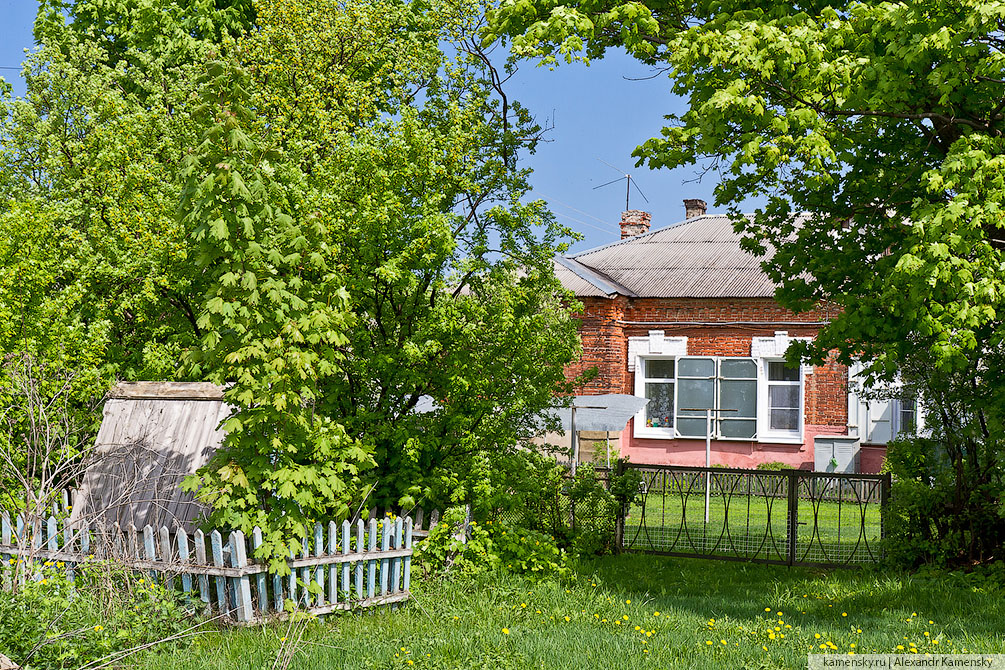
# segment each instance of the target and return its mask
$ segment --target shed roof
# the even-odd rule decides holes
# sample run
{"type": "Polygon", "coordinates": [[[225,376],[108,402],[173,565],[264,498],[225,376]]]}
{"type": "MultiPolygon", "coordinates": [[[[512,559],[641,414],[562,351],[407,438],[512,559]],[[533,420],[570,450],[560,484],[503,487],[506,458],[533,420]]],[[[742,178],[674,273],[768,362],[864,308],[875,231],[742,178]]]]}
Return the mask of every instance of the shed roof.
{"type": "Polygon", "coordinates": [[[232,411],[223,401],[223,388],[208,383],[139,382],[118,384],[111,392],[105,404],[102,423],[96,438],[96,462],[86,472],[74,502],[73,518],[93,519],[109,524],[117,522],[124,528],[133,523],[139,528],[149,524],[155,527],[176,524],[190,528],[204,509],[190,494],[181,491],[180,484],[183,478],[205,464],[220,445],[225,434],[218,426],[232,411]]]}
{"type": "MultiPolygon", "coordinates": [[[[774,297],[775,285],[760,268],[764,258],[751,255],[740,247],[741,236],[734,231],[731,219],[724,215],[702,215],[660,229],[572,255],[563,260],[570,260],[606,279],[610,286],[620,286],[619,294],[637,297],[679,297],[700,298],[723,297],[774,297]]],[[[581,278],[577,280],[556,272],[563,284],[579,296],[611,295],[585,285],[581,278]]]]}

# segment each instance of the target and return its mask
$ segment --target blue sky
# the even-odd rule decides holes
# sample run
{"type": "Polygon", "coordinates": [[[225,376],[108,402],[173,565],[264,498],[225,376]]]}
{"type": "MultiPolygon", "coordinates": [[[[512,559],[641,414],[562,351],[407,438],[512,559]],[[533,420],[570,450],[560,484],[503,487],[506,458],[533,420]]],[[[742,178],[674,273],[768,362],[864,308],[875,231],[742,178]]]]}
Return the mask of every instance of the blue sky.
{"type": "MultiPolygon", "coordinates": [[[[554,125],[533,156],[523,155],[523,164],[533,168],[533,196],[546,199],[559,220],[585,237],[572,248],[578,251],[619,239],[618,222],[625,203],[625,181],[596,189],[600,185],[619,178],[621,174],[607,163],[630,173],[648,199],[647,204],[633,188],[630,207],[650,211],[654,228],[665,226],[683,219],[683,198],[701,198],[709,202],[710,212],[717,211],[713,205],[714,174],[697,181],[696,167],[656,171],[635,167],[631,154],[636,146],[660,132],[665,114],[683,110],[684,102],[670,94],[670,81],[664,76],[651,77],[654,72],[624,55],[613,53],[587,67],[581,64],[562,65],[551,71],[525,62],[509,83],[509,96],[529,108],[542,125],[554,125]]],[[[15,96],[24,94],[24,84],[18,73],[24,49],[33,47],[31,31],[36,4],[33,0],[0,0],[0,69],[0,75],[13,84],[15,96]]]]}

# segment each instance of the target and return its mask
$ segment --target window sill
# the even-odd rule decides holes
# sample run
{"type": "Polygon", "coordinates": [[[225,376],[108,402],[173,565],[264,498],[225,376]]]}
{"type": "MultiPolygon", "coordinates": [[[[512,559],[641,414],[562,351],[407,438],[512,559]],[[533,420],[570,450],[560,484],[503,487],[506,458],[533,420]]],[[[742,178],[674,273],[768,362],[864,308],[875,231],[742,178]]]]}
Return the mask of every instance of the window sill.
{"type": "Polygon", "coordinates": [[[804,437],[800,434],[765,434],[757,437],[757,442],[762,443],[801,445],[804,443],[804,437]]]}

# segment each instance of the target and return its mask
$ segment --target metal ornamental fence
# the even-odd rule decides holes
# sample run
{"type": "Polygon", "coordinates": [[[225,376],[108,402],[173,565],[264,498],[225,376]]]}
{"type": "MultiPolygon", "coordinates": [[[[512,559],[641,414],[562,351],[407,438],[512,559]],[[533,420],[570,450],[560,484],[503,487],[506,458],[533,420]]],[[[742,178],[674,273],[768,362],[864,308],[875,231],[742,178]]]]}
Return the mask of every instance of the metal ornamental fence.
{"type": "Polygon", "coordinates": [[[626,509],[619,530],[622,548],[627,551],[793,565],[845,566],[875,562],[882,558],[883,514],[890,488],[890,475],[820,473],[798,470],[771,471],[675,466],[623,465],[641,474],[639,499],[626,509]]]}

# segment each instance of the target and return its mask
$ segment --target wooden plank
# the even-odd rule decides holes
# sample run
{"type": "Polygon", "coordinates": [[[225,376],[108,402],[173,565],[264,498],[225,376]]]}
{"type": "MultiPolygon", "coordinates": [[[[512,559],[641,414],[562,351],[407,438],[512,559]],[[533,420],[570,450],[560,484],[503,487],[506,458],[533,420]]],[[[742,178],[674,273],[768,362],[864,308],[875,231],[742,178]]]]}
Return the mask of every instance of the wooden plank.
{"type": "MultiPolygon", "coordinates": [[[[380,595],[387,595],[389,591],[390,563],[390,558],[382,558],[380,564],[380,595]]],[[[381,549],[382,553],[390,550],[391,541],[393,530],[393,525],[389,517],[385,517],[382,521],[381,528],[382,539],[381,542],[381,549]]]]}
{"type": "MultiPolygon", "coordinates": [[[[367,582],[367,598],[373,598],[375,594],[377,559],[372,559],[368,561],[367,582]]],[[[375,552],[377,548],[378,523],[375,518],[371,518],[369,523],[368,536],[368,548],[370,552],[375,552]]]]}
{"type": "MultiPolygon", "coordinates": [[[[213,530],[210,534],[210,546],[213,564],[217,567],[224,567],[222,536],[218,530],[213,530]]],[[[216,604],[221,614],[229,615],[229,608],[226,595],[226,578],[221,576],[215,577],[216,595],[216,604]]]]}
{"type": "MultiPolygon", "coordinates": [[[[14,558],[14,554],[2,551],[0,551],[0,560],[3,564],[0,569],[4,577],[3,581],[0,587],[7,591],[12,590],[12,570],[7,569],[14,558]]],[[[10,516],[7,511],[0,512],[0,542],[4,545],[11,545],[12,535],[12,528],[10,516]]]]}
{"type": "Polygon", "coordinates": [[[438,524],[440,516],[439,510],[434,509],[431,513],[429,520],[429,524],[426,530],[432,530],[434,526],[438,524]]]}
{"type": "MultiPolygon", "coordinates": [[[[361,601],[365,598],[363,585],[364,561],[357,561],[355,571],[356,600],[361,601]]],[[[357,521],[356,534],[356,546],[358,552],[364,547],[364,524],[361,519],[357,521]]]]}
{"type": "MultiPolygon", "coordinates": [[[[290,568],[289,583],[288,598],[296,605],[297,599],[297,569],[294,567],[290,568]]],[[[297,557],[294,549],[291,545],[290,552],[290,560],[292,561],[297,557]]]]}
{"type": "MultiPolygon", "coordinates": [[[[147,524],[143,530],[143,543],[145,558],[148,561],[153,562],[157,561],[155,542],[154,531],[151,525],[147,524]]],[[[149,574],[152,581],[157,581],[157,571],[151,570],[149,574]]]]}
{"type": "MultiPolygon", "coordinates": [[[[233,587],[235,595],[236,619],[238,623],[247,623],[253,619],[250,579],[248,576],[233,578],[233,587]]],[[[244,568],[247,564],[246,547],[244,533],[237,529],[230,534],[231,553],[230,557],[232,568],[244,568]]]]}
{"type": "MultiPolygon", "coordinates": [[[[351,600],[350,589],[351,589],[350,580],[350,565],[348,561],[342,564],[342,582],[343,599],[347,602],[351,600]]],[[[350,524],[347,519],[342,522],[342,552],[345,556],[351,553],[350,533],[350,524]]]]}
{"type": "Polygon", "coordinates": [[[173,562],[173,553],[171,545],[170,532],[166,526],[162,526],[159,530],[160,552],[161,559],[165,564],[165,570],[163,574],[165,584],[168,590],[174,590],[174,583],[173,570],[170,564],[173,562]]]}
{"type": "MultiPolygon", "coordinates": [[[[309,588],[313,582],[313,571],[310,566],[305,565],[300,571],[303,589],[303,598],[297,602],[305,608],[310,607],[311,595],[309,588]]],[[[301,558],[305,560],[310,558],[310,536],[308,533],[303,539],[301,558]]]]}
{"type": "Polygon", "coordinates": [[[222,400],[224,396],[224,388],[211,383],[203,382],[119,382],[109,393],[109,398],[122,399],[163,399],[186,400],[222,400]]]}
{"type": "Polygon", "coordinates": [[[416,529],[422,529],[422,524],[424,517],[424,511],[422,507],[417,508],[414,525],[416,529]]]}
{"type": "MultiPolygon", "coordinates": [[[[337,583],[338,571],[337,564],[329,564],[328,573],[328,603],[333,604],[338,603],[338,594],[337,583]]],[[[338,526],[334,521],[330,521],[328,525],[328,541],[327,552],[329,556],[335,556],[338,550],[337,546],[338,526]]]]}
{"type": "Polygon", "coordinates": [[[187,569],[190,563],[190,556],[188,535],[184,528],[180,527],[176,529],[176,540],[181,568],[182,574],[181,579],[183,592],[187,594],[191,593],[193,585],[192,580],[192,575],[187,569]]]}
{"type": "MultiPolygon", "coordinates": [[[[259,573],[256,577],[256,585],[259,614],[264,615],[268,612],[268,607],[269,603],[267,587],[267,577],[265,573],[259,573]]],[[[257,526],[253,529],[252,536],[252,556],[257,557],[259,548],[263,545],[263,537],[261,529],[257,526]]]]}
{"type": "MultiPolygon", "coordinates": [[[[400,591],[402,562],[402,558],[396,557],[391,560],[391,572],[390,591],[395,592],[400,591]]],[[[398,516],[394,522],[393,535],[393,547],[396,549],[401,549],[403,544],[403,522],[402,517],[398,516]]]]}
{"type": "MultiPolygon", "coordinates": [[[[403,558],[403,582],[402,587],[405,592],[410,591],[410,572],[412,559],[411,553],[403,558]]],[[[404,529],[404,549],[411,552],[413,545],[413,526],[411,518],[406,518],[404,529]]]]}
{"type": "MultiPolygon", "coordinates": [[[[325,592],[324,588],[325,578],[325,570],[320,563],[315,570],[314,579],[319,588],[318,592],[314,599],[314,606],[320,607],[324,605],[325,601],[325,592]]],[[[317,558],[321,558],[325,556],[325,544],[323,534],[323,529],[321,523],[315,523],[314,530],[314,553],[317,558]]]]}
{"type": "MultiPolygon", "coordinates": [[[[201,566],[208,566],[205,537],[202,530],[196,530],[193,537],[195,546],[196,565],[201,566]]],[[[210,600],[209,577],[204,574],[199,574],[198,581],[200,594],[200,598],[208,607],[210,600]]]]}
{"type": "Polygon", "coordinates": [[[127,530],[126,545],[126,557],[130,559],[139,558],[141,557],[139,547],[137,527],[133,524],[131,522],[127,530]]]}

